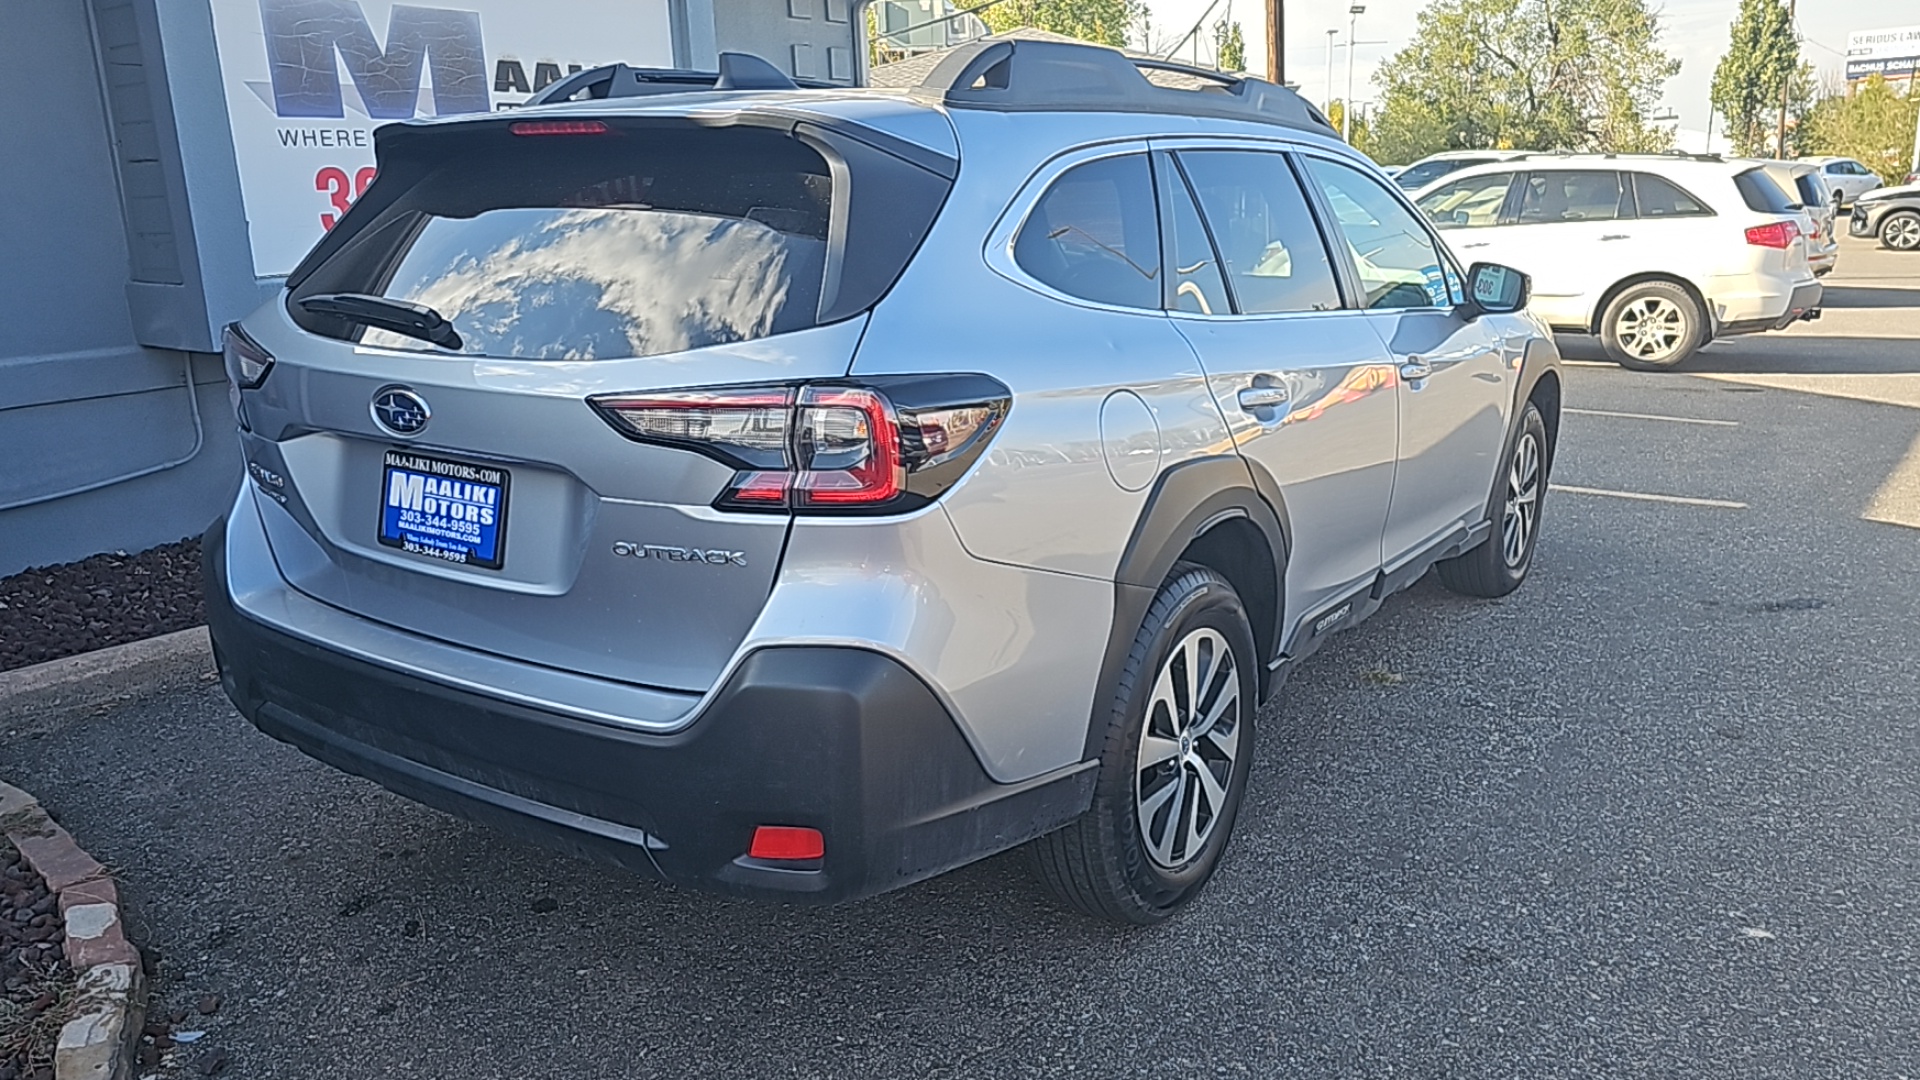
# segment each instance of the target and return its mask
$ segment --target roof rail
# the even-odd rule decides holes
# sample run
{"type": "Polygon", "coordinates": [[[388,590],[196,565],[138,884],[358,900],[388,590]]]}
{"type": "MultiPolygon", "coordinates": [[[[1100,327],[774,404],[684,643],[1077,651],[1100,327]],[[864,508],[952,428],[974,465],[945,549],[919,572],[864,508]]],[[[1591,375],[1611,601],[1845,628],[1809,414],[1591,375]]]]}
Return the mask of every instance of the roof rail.
{"type": "Polygon", "coordinates": [[[547,86],[526,99],[525,106],[541,105],[581,98],[596,99],[644,96],[706,90],[790,90],[802,87],[827,88],[837,85],[813,80],[795,80],[759,56],[737,52],[720,52],[717,72],[656,68],[636,68],[618,63],[580,71],[547,86]]]}
{"type": "Polygon", "coordinates": [[[1326,134],[1335,130],[1329,121],[1295,92],[1260,79],[1151,58],[1136,58],[1111,48],[1089,44],[1028,40],[977,41],[950,50],[917,90],[936,96],[947,106],[1002,111],[1073,111],[1144,112],[1215,117],[1274,124],[1326,134]],[[1142,70],[1176,72],[1213,85],[1201,90],[1173,89],[1150,82],[1142,70]]]}

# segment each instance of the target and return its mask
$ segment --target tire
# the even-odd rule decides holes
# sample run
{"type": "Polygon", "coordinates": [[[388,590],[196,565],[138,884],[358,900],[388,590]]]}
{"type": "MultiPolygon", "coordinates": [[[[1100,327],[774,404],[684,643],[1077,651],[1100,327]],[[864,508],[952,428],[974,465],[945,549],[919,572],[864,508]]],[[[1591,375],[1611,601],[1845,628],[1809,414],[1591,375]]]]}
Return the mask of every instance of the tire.
{"type": "Polygon", "coordinates": [[[1881,222],[1880,239],[1883,246],[1896,251],[1920,251],[1920,212],[1903,210],[1891,213],[1881,222]]]}
{"type": "Polygon", "coordinates": [[[1037,877],[1062,904],[1094,917],[1122,924],[1149,925],[1162,921],[1198,895],[1217,868],[1245,794],[1252,757],[1258,682],[1254,639],[1240,598],[1225,579],[1203,566],[1178,564],[1151,604],[1114,689],[1093,805],[1085,815],[1031,845],[1037,877]],[[1205,671],[1198,709],[1181,707],[1190,664],[1205,671]],[[1140,762],[1158,753],[1168,755],[1144,768],[1140,762]]]}
{"type": "Polygon", "coordinates": [[[1532,402],[1526,404],[1507,462],[1496,478],[1494,532],[1488,539],[1467,552],[1435,565],[1440,581],[1450,592],[1484,599],[1505,596],[1519,587],[1529,573],[1537,539],[1552,452],[1541,413],[1532,402]]]}
{"type": "Polygon", "coordinates": [[[1609,358],[1628,369],[1652,371],[1672,369],[1696,352],[1709,338],[1706,314],[1685,287],[1669,281],[1649,281],[1626,288],[1608,304],[1601,318],[1601,340],[1609,358]]]}

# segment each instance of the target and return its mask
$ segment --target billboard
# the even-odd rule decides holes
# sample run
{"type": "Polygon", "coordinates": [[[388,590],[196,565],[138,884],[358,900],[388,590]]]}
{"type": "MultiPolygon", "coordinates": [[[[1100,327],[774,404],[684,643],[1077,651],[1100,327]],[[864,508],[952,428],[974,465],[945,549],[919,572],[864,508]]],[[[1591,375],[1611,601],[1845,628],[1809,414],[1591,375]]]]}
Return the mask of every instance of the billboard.
{"type": "Polygon", "coordinates": [[[673,51],[667,0],[455,0],[457,8],[398,3],[387,0],[212,0],[215,41],[257,277],[285,276],[349,207],[374,177],[373,130],[382,124],[415,118],[486,112],[513,107],[570,72],[614,62],[671,68],[673,51]]]}
{"type": "Polygon", "coordinates": [[[1876,73],[1892,78],[1912,77],[1920,66],[1920,25],[1896,28],[1860,31],[1849,33],[1845,74],[1848,80],[1862,79],[1876,73]]]}

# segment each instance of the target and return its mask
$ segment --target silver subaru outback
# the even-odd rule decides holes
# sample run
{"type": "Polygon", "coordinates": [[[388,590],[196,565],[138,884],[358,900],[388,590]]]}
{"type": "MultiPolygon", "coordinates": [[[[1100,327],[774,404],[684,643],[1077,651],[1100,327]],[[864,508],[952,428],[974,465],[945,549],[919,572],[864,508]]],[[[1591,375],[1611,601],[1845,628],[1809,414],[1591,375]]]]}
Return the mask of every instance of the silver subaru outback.
{"type": "Polygon", "coordinates": [[[378,180],[294,272],[282,294],[228,332],[227,360],[250,480],[205,543],[210,619],[224,690],[254,725],[318,758],[430,805],[675,882],[770,900],[840,901],[894,888],[1023,843],[1062,901],[1107,920],[1148,924],[1193,899],[1220,863],[1247,787],[1259,709],[1302,658],[1428,572],[1474,597],[1510,593],[1530,570],[1562,392],[1552,339],[1526,311],[1527,278],[1499,265],[1461,267],[1401,192],[1294,93],[1258,80],[1166,68],[1095,47],[1020,41],[963,46],[911,92],[798,87],[752,57],[726,56],[718,79],[617,67],[582,73],[523,111],[381,128],[378,180]]]}

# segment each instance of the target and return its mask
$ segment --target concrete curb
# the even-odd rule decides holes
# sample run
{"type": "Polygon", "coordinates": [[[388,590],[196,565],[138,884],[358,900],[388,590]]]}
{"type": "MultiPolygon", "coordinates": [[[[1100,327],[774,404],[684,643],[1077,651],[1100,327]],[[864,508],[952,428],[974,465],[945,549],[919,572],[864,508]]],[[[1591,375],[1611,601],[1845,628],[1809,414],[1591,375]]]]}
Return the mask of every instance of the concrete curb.
{"type": "Polygon", "coordinates": [[[12,716],[49,709],[79,709],[124,698],[143,689],[158,670],[197,656],[206,660],[207,670],[211,670],[211,651],[207,628],[201,626],[0,673],[0,715],[12,716]]]}
{"type": "Polygon", "coordinates": [[[64,952],[79,981],[75,1016],[61,1028],[55,1051],[55,1080],[126,1080],[131,1076],[144,1019],[146,988],[139,953],[126,937],[115,884],[105,868],[79,847],[72,836],[46,814],[32,795],[0,781],[0,830],[57,895],[65,929],[64,952]]]}

